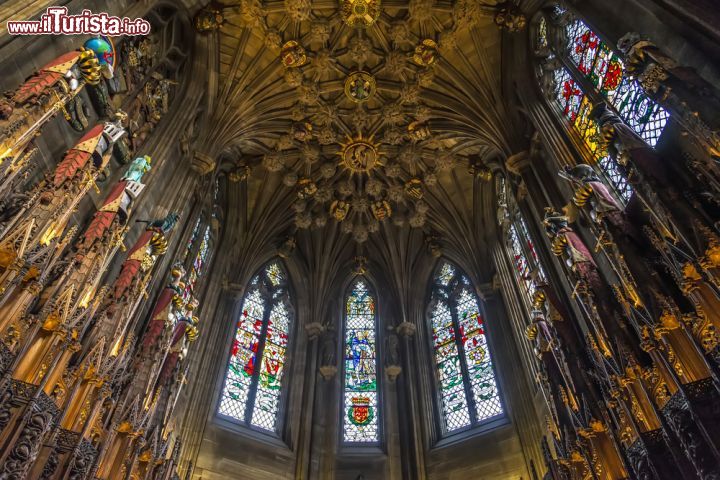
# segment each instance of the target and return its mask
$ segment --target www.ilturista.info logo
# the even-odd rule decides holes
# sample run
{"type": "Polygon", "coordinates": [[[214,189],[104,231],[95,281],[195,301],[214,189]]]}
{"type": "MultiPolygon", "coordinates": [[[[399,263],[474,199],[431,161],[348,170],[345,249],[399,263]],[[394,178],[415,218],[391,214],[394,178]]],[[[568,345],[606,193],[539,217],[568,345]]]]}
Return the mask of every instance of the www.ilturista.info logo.
{"type": "Polygon", "coordinates": [[[10,35],[54,35],[61,34],[68,35],[85,34],[114,36],[125,35],[146,35],[150,33],[150,23],[143,18],[132,19],[125,17],[121,18],[104,13],[94,13],[86,9],[77,15],[69,15],[66,7],[48,7],[46,13],[41,15],[40,20],[32,21],[7,21],[7,30],[10,35]]]}

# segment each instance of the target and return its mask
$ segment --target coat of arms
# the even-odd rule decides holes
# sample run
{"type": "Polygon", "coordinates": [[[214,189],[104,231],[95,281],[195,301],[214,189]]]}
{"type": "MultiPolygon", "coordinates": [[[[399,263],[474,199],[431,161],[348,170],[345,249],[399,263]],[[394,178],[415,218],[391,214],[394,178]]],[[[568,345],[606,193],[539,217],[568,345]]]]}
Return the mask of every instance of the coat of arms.
{"type": "Polygon", "coordinates": [[[363,396],[357,396],[351,398],[351,406],[349,407],[347,412],[349,420],[355,425],[362,426],[370,424],[374,416],[374,410],[370,403],[370,398],[363,396]]]}

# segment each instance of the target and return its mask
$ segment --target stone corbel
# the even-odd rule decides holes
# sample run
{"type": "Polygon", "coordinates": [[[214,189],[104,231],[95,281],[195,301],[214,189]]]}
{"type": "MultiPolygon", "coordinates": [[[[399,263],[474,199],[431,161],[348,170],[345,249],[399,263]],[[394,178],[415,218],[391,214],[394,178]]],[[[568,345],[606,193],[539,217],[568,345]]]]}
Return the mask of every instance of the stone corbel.
{"type": "Polygon", "coordinates": [[[319,367],[319,371],[324,380],[328,381],[334,378],[337,373],[337,367],[332,365],[324,365],[319,367]]]}
{"type": "Polygon", "coordinates": [[[478,284],[476,288],[476,292],[478,296],[481,300],[485,302],[492,298],[496,296],[498,291],[497,287],[497,283],[495,282],[495,278],[493,278],[493,282],[489,283],[478,284]]]}
{"type": "Polygon", "coordinates": [[[512,155],[506,159],[505,164],[507,170],[515,175],[520,176],[522,175],[522,171],[529,166],[531,162],[531,158],[528,151],[523,151],[512,155]]]}
{"type": "Polygon", "coordinates": [[[208,155],[198,151],[194,151],[192,160],[191,165],[192,170],[199,174],[203,176],[210,173],[216,169],[216,163],[215,159],[208,155]]]}
{"type": "Polygon", "coordinates": [[[318,338],[325,330],[324,326],[319,322],[312,322],[305,325],[304,327],[307,335],[310,340],[314,340],[318,338]]]}
{"type": "Polygon", "coordinates": [[[389,382],[395,382],[397,378],[400,374],[402,371],[402,367],[399,365],[387,365],[385,368],[385,372],[387,376],[389,382]]]}
{"type": "Polygon", "coordinates": [[[227,292],[233,295],[234,298],[242,298],[245,289],[243,285],[237,283],[231,282],[226,278],[222,282],[222,287],[223,291],[227,292]]]}
{"type": "Polygon", "coordinates": [[[408,338],[414,336],[416,332],[416,325],[408,321],[400,323],[396,328],[396,331],[399,336],[408,338]]]}

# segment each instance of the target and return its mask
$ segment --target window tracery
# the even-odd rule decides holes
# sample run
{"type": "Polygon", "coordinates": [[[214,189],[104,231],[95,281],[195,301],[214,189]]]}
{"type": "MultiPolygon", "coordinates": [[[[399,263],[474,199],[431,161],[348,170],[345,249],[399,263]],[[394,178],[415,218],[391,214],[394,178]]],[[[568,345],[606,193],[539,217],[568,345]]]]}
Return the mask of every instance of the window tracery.
{"type": "Polygon", "coordinates": [[[562,7],[556,5],[551,15],[541,17],[537,26],[535,42],[538,51],[544,51],[554,67],[552,73],[555,104],[561,115],[581,142],[600,171],[612,184],[618,197],[627,202],[632,194],[632,190],[618,165],[611,159],[603,142],[598,125],[590,116],[594,102],[602,98],[651,146],[656,146],[670,115],[645,94],[640,85],[627,74],[624,63],[614,50],[580,19],[574,18],[562,7]],[[549,29],[559,29],[558,35],[551,35],[549,29]],[[562,39],[551,42],[551,38],[562,39]]]}
{"type": "Polygon", "coordinates": [[[376,301],[366,281],[361,278],[354,282],[345,302],[344,331],[344,374],[343,397],[343,442],[350,443],[374,444],[380,442],[378,402],[379,394],[377,375],[377,320],[376,301]]]}
{"type": "Polygon", "coordinates": [[[230,358],[218,412],[222,416],[255,428],[271,432],[278,431],[278,418],[286,353],[293,311],[288,290],[287,275],[279,262],[273,261],[261,270],[251,281],[237,321],[236,331],[231,347],[230,358]]]}
{"type": "Polygon", "coordinates": [[[503,414],[503,410],[496,381],[490,352],[486,337],[485,322],[480,312],[478,301],[469,279],[455,266],[444,260],[434,278],[428,314],[431,326],[434,357],[439,394],[439,405],[444,431],[448,433],[472,427],[503,414]]]}

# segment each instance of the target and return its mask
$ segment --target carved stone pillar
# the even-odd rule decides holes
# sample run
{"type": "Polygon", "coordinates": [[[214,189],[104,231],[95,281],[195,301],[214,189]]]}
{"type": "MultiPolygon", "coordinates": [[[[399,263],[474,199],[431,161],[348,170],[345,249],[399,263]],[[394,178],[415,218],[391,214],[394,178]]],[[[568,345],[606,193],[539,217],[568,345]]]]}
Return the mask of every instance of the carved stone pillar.
{"type": "Polygon", "coordinates": [[[401,368],[405,369],[406,374],[398,379],[398,403],[404,406],[404,412],[399,416],[401,441],[400,441],[403,475],[404,479],[425,479],[423,438],[418,423],[414,419],[421,418],[418,400],[419,395],[418,382],[418,370],[412,366],[417,362],[418,356],[413,342],[416,332],[416,326],[413,322],[403,321],[395,329],[399,337],[400,343],[400,358],[401,368]]]}

